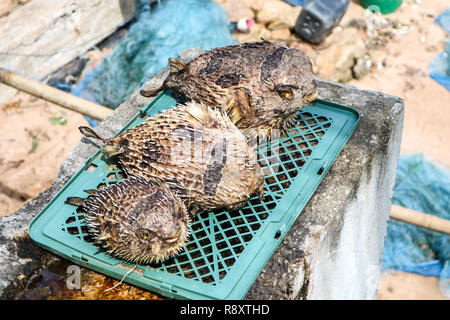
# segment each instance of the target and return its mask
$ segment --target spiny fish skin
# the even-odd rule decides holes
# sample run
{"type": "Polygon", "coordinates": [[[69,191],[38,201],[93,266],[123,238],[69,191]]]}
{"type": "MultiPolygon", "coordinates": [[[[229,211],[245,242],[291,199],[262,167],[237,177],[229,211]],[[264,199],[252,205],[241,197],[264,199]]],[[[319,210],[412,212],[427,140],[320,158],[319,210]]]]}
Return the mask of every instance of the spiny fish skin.
{"type": "MultiPolygon", "coordinates": [[[[201,210],[213,209],[223,207],[230,209],[235,209],[243,206],[251,195],[258,191],[262,192],[264,178],[261,168],[258,163],[256,153],[249,145],[245,137],[231,121],[225,113],[219,110],[207,107],[198,103],[190,102],[185,105],[180,105],[156,115],[139,125],[126,131],[112,139],[105,139],[98,137],[105,142],[102,151],[107,158],[117,156],[117,161],[128,176],[136,176],[147,178],[159,179],[168,186],[178,196],[185,202],[191,213],[201,210]]],[[[96,134],[81,131],[83,134],[92,137],[96,134]]]]}
{"type": "Polygon", "coordinates": [[[271,129],[280,129],[293,117],[298,113],[299,109],[315,100],[317,96],[317,84],[315,80],[311,61],[303,51],[293,48],[289,48],[279,43],[267,41],[252,42],[212,49],[194,59],[186,65],[174,58],[168,59],[171,71],[161,87],[140,92],[145,96],[149,96],[163,89],[171,89],[175,96],[203,103],[210,106],[220,106],[227,112],[231,119],[244,133],[249,139],[261,134],[268,134],[271,129]]]}
{"type": "MultiPolygon", "coordinates": [[[[162,261],[174,255],[183,249],[188,237],[188,228],[189,220],[187,211],[182,201],[167,188],[157,180],[144,179],[137,177],[129,177],[90,194],[81,204],[81,208],[84,212],[88,231],[94,240],[104,247],[107,252],[118,258],[135,263],[143,264],[162,261]]],[[[67,203],[74,204],[73,198],[68,198],[67,203]]]]}

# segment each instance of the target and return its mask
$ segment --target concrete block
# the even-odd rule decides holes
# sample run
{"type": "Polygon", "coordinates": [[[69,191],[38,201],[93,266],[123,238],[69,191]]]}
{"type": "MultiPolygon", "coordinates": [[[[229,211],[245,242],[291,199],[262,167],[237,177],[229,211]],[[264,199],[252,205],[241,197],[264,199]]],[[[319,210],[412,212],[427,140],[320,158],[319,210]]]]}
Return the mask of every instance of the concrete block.
{"type": "MultiPolygon", "coordinates": [[[[377,92],[359,90],[354,87],[326,81],[319,81],[320,98],[355,107],[361,114],[360,124],[307,205],[259,276],[247,295],[246,299],[375,299],[381,270],[381,255],[391,203],[391,198],[400,146],[403,121],[404,104],[402,99],[377,92]]],[[[27,227],[32,219],[83,164],[88,157],[99,148],[85,138],[72,150],[60,169],[58,177],[51,187],[19,210],[0,220],[0,299],[13,298],[26,284],[31,275],[44,268],[49,262],[59,258],[36,246],[27,235],[27,227]]],[[[97,127],[99,133],[107,137],[112,135],[127,123],[132,116],[151,100],[143,97],[137,91],[97,127]]],[[[144,90],[157,86],[169,71],[166,67],[155,78],[143,85],[144,90]]],[[[203,51],[196,49],[183,51],[180,56],[185,63],[203,51]]]]}

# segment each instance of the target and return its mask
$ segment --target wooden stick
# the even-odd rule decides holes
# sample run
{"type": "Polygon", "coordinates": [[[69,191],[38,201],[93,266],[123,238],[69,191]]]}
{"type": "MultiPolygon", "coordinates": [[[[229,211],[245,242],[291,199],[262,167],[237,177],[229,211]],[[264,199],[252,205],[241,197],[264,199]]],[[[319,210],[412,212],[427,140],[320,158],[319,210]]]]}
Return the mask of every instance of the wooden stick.
{"type": "Polygon", "coordinates": [[[74,96],[68,93],[63,91],[30,79],[25,78],[7,70],[0,68],[0,82],[38,97],[56,104],[60,106],[83,114],[98,120],[102,120],[107,116],[112,113],[113,110],[108,108],[74,96]]]}
{"type": "Polygon", "coordinates": [[[392,204],[390,218],[401,221],[416,225],[424,228],[443,233],[450,235],[450,221],[433,215],[427,214],[409,209],[404,207],[392,204]]]}

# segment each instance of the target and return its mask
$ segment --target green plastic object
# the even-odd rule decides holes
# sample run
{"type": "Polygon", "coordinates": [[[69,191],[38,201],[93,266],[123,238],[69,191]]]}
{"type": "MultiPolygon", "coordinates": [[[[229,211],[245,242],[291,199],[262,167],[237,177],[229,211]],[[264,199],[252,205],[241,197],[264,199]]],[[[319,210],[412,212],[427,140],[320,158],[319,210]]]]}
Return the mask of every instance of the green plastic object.
{"type": "MultiPolygon", "coordinates": [[[[91,156],[84,165],[65,185],[32,221],[28,231],[31,238],[42,247],[75,263],[129,283],[175,299],[243,299],[258,276],[313,194],[356,127],[359,120],[359,113],[352,108],[321,100],[314,106],[307,106],[301,109],[297,125],[288,131],[288,135],[260,145],[258,149],[260,163],[265,173],[265,184],[264,197],[261,201],[258,196],[251,197],[244,208],[235,211],[217,210],[213,212],[203,212],[192,219],[190,239],[181,253],[163,263],[148,265],[134,265],[112,257],[90,239],[83,216],[75,207],[64,203],[68,196],[87,197],[83,191],[116,182],[123,178],[121,170],[112,163],[106,163],[100,151],[91,156]]],[[[166,93],[162,93],[146,106],[117,134],[144,121],[147,117],[176,105],[176,100],[166,93]]]]}
{"type": "Polygon", "coordinates": [[[367,8],[371,6],[378,6],[382,14],[389,14],[394,12],[399,8],[402,3],[402,0],[360,0],[360,4],[365,8],[367,8]]]}

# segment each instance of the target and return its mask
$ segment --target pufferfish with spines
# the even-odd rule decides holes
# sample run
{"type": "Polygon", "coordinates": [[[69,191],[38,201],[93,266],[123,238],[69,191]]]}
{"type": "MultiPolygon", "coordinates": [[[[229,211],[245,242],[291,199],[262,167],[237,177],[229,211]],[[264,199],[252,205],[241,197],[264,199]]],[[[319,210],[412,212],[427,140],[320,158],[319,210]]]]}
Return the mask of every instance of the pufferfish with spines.
{"type": "Polygon", "coordinates": [[[135,263],[143,264],[162,261],[180,252],[187,241],[189,230],[189,218],[183,202],[158,180],[147,179],[131,176],[102,189],[85,191],[90,195],[85,199],[74,197],[67,198],[66,203],[72,205],[79,206],[84,215],[88,231],[94,240],[106,249],[108,253],[121,259],[135,263]]]}
{"type": "Polygon", "coordinates": [[[190,102],[185,105],[180,104],[155,116],[111,139],[105,139],[87,127],[80,127],[81,133],[87,137],[103,140],[102,152],[106,158],[117,157],[117,161],[128,176],[139,176],[145,178],[159,179],[184,201],[190,213],[224,207],[231,210],[242,207],[253,194],[259,192],[262,196],[264,177],[256,153],[249,145],[245,137],[223,111],[205,106],[199,103],[190,102]]]}
{"type": "Polygon", "coordinates": [[[226,112],[239,129],[250,139],[260,135],[270,135],[271,129],[284,129],[289,127],[300,109],[304,106],[314,101],[318,95],[317,83],[314,77],[313,69],[311,61],[303,51],[285,46],[279,43],[267,41],[252,42],[212,49],[200,55],[186,64],[175,58],[169,58],[170,73],[160,87],[147,90],[140,90],[142,95],[148,97],[164,89],[170,89],[176,97],[180,97],[185,99],[219,107],[226,112]]]}

